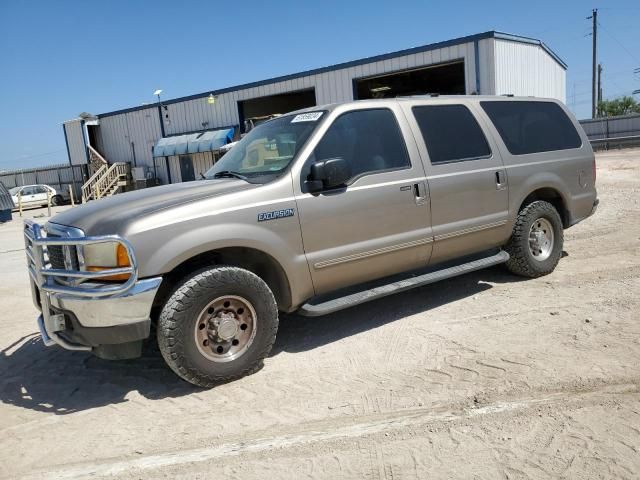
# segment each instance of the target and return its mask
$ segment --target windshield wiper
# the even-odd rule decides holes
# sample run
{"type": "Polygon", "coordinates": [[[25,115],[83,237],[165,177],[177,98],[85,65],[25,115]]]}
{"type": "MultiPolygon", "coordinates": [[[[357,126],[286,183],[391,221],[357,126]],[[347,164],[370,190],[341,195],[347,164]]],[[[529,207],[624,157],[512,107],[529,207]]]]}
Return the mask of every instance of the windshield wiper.
{"type": "Polygon", "coordinates": [[[245,176],[237,172],[226,170],[222,171],[220,171],[215,173],[213,176],[214,180],[216,178],[236,178],[249,182],[248,178],[245,176]]]}

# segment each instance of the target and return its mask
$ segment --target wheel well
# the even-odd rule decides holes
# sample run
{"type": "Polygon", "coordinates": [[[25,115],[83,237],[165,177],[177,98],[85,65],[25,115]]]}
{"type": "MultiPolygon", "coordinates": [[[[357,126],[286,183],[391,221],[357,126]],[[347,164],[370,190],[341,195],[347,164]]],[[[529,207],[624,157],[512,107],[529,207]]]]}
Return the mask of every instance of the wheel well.
{"type": "Polygon", "coordinates": [[[152,317],[157,319],[157,314],[178,283],[191,273],[208,266],[223,265],[232,266],[246,269],[260,277],[269,287],[273,293],[279,309],[285,311],[291,307],[291,293],[288,280],[285,272],[278,262],[271,256],[259,250],[242,247],[230,247],[201,253],[185,261],[163,276],[164,280],[154,302],[154,311],[152,317]]]}
{"type": "Polygon", "coordinates": [[[557,190],[549,187],[545,187],[536,190],[528,195],[521,204],[518,211],[521,211],[526,205],[539,200],[545,201],[553,205],[556,209],[561,217],[564,228],[568,228],[570,224],[570,218],[569,213],[563,198],[557,190]]]}

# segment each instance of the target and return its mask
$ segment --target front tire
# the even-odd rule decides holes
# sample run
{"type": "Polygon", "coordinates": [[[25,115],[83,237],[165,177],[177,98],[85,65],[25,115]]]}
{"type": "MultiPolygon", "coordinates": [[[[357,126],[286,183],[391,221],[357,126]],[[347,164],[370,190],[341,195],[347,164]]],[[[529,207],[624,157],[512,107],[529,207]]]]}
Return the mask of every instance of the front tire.
{"type": "Polygon", "coordinates": [[[554,271],[562,255],[563,243],[563,225],[559,214],[553,205],[544,201],[534,201],[523,208],[519,213],[509,243],[504,247],[511,257],[505,266],[514,274],[530,278],[534,278],[546,275],[554,271]]]}
{"type": "Polygon", "coordinates": [[[168,366],[184,380],[201,387],[210,387],[251,374],[258,370],[269,353],[275,340],[278,324],[278,309],[272,292],[263,280],[251,272],[240,268],[223,266],[200,271],[183,281],[165,303],[158,320],[157,337],[160,350],[168,366]]]}

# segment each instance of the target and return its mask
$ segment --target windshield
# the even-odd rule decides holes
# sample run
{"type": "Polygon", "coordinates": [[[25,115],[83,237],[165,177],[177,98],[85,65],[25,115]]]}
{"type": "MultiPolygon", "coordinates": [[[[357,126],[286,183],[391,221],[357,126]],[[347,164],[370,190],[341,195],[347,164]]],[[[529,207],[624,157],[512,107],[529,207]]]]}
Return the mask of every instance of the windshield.
{"type": "Polygon", "coordinates": [[[209,179],[232,175],[252,182],[261,183],[269,181],[278,176],[287,168],[296,155],[304,145],[318,124],[324,112],[312,112],[303,114],[283,116],[264,123],[256,127],[244,137],[209,170],[205,173],[205,178],[209,179]]]}
{"type": "Polygon", "coordinates": [[[14,187],[9,190],[10,195],[15,196],[19,191],[21,187],[14,187]]]}

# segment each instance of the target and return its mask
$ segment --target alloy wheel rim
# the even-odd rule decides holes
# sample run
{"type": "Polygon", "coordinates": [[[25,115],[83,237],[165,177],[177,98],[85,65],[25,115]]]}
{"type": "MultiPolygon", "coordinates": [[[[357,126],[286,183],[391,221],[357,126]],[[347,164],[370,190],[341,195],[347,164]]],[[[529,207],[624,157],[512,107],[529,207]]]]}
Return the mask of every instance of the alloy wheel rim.
{"type": "Polygon", "coordinates": [[[257,316],[253,305],[243,297],[231,295],[226,295],[217,298],[207,304],[198,316],[195,326],[194,335],[199,352],[206,358],[214,362],[230,362],[244,354],[253,342],[256,334],[257,316]]]}
{"type": "Polygon", "coordinates": [[[544,261],[550,257],[554,246],[554,234],[553,227],[550,221],[545,218],[541,217],[533,222],[530,229],[528,241],[530,253],[535,260],[540,261],[544,261]]]}

